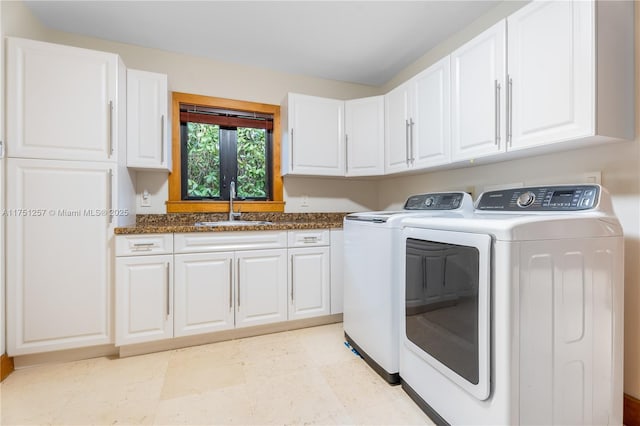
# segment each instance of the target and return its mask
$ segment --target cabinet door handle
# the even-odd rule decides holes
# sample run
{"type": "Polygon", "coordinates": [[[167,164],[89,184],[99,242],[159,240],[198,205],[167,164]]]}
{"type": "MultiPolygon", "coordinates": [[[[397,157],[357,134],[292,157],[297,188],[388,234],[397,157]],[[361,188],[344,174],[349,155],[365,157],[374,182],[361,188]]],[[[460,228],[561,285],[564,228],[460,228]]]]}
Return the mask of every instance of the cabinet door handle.
{"type": "Polygon", "coordinates": [[[410,151],[410,162],[413,163],[415,159],[414,152],[414,125],[415,123],[411,117],[409,120],[409,129],[410,141],[409,145],[410,151]]]}
{"type": "Polygon", "coordinates": [[[349,160],[348,142],[348,134],[345,134],[345,173],[348,173],[349,165],[348,158],[349,160]]]}
{"type": "Polygon", "coordinates": [[[233,285],[233,260],[229,258],[229,307],[231,311],[233,307],[233,300],[232,295],[233,285]]]}
{"type": "Polygon", "coordinates": [[[291,290],[290,295],[292,305],[294,302],[294,286],[295,282],[294,267],[294,260],[293,262],[294,255],[291,255],[290,259],[291,277],[291,290]]]}
{"type": "Polygon", "coordinates": [[[407,119],[405,119],[405,134],[406,162],[407,166],[409,163],[409,120],[407,119]]]}
{"type": "Polygon", "coordinates": [[[240,300],[241,298],[240,288],[241,290],[240,271],[240,259],[238,259],[237,262],[237,273],[236,277],[237,287],[237,308],[239,312],[241,304],[240,300]]]}
{"type": "Polygon", "coordinates": [[[507,87],[508,95],[508,104],[507,108],[508,112],[507,131],[508,131],[507,140],[510,147],[512,146],[512,132],[513,122],[512,124],[513,118],[513,88],[512,79],[510,76],[508,79],[508,89],[507,87]]]}
{"type": "Polygon", "coordinates": [[[165,118],[164,115],[161,115],[161,121],[160,125],[161,129],[160,135],[161,159],[161,163],[164,163],[165,155],[165,148],[164,137],[165,139],[164,130],[164,122],[165,118]]]}
{"type": "Polygon", "coordinates": [[[113,153],[113,133],[112,129],[113,121],[113,102],[109,100],[108,109],[108,126],[107,130],[108,146],[108,153],[109,151],[108,157],[111,157],[113,153]]]}
{"type": "Polygon", "coordinates": [[[293,171],[294,165],[294,130],[295,129],[291,128],[290,133],[291,134],[290,151],[291,171],[293,171]]]}
{"type": "Polygon", "coordinates": [[[495,94],[494,106],[495,120],[494,124],[495,128],[495,139],[494,143],[500,150],[500,96],[501,86],[498,80],[494,80],[494,96],[495,94]]]}
{"type": "Polygon", "coordinates": [[[113,171],[109,168],[108,175],[108,208],[107,212],[108,222],[110,225],[113,221],[112,207],[113,187],[113,171]]]}
{"type": "Polygon", "coordinates": [[[167,262],[165,268],[166,266],[166,311],[167,319],[170,315],[170,267],[169,262],[167,262]]]}

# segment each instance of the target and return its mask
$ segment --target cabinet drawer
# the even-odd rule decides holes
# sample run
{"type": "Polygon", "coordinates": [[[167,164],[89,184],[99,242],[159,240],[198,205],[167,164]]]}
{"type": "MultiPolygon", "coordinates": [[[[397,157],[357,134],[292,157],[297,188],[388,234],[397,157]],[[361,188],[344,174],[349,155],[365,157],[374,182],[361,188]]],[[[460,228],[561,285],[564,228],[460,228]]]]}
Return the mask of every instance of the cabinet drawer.
{"type": "Polygon", "coordinates": [[[288,247],[298,247],[321,246],[326,246],[330,244],[330,231],[325,229],[320,229],[318,230],[311,230],[289,231],[288,234],[288,247]]]}
{"type": "Polygon", "coordinates": [[[116,235],[116,256],[133,256],[159,254],[173,254],[173,234],[145,234],[143,235],[116,235]]]}
{"type": "Polygon", "coordinates": [[[238,232],[231,231],[225,232],[187,233],[175,234],[175,254],[184,253],[211,252],[264,249],[287,248],[287,238],[286,231],[276,231],[238,232]]]}

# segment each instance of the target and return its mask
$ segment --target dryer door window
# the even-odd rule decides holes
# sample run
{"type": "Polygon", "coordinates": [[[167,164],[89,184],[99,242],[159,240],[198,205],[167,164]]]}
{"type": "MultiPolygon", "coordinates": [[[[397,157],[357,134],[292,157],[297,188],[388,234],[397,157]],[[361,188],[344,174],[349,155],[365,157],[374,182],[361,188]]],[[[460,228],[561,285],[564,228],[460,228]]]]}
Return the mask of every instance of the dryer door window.
{"type": "Polygon", "coordinates": [[[482,244],[463,244],[413,238],[406,238],[404,325],[405,336],[412,349],[425,357],[431,364],[456,381],[464,383],[465,387],[481,399],[488,397],[489,389],[488,377],[489,343],[489,291],[488,268],[489,236],[482,244]]]}
{"type": "Polygon", "coordinates": [[[406,304],[406,337],[420,348],[473,384],[478,384],[479,380],[478,356],[479,352],[478,327],[478,250],[472,247],[464,247],[447,244],[408,239],[407,244],[407,266],[406,295],[411,295],[406,304]]]}

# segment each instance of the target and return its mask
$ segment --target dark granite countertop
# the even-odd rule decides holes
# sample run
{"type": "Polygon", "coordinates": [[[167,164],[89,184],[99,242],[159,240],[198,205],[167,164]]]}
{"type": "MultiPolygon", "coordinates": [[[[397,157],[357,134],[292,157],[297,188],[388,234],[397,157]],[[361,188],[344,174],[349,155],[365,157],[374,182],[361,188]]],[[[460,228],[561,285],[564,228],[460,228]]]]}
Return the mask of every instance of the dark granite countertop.
{"type": "Polygon", "coordinates": [[[343,218],[347,213],[243,213],[240,220],[251,221],[267,221],[272,224],[219,226],[195,226],[196,222],[206,222],[227,221],[227,213],[174,213],[172,214],[162,214],[136,215],[136,225],[115,228],[115,234],[122,235],[158,233],[218,232],[242,231],[293,230],[343,228],[343,218]]]}

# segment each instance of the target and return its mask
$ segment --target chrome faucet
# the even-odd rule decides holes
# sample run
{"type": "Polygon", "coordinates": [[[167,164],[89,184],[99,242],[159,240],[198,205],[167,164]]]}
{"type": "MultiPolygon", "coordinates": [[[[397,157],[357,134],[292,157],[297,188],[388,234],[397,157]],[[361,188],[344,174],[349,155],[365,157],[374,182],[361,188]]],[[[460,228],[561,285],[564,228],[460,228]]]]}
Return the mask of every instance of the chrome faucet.
{"type": "Polygon", "coordinates": [[[237,213],[233,211],[233,201],[236,196],[236,186],[234,181],[231,181],[230,185],[229,212],[228,220],[231,221],[235,220],[235,218],[239,218],[241,216],[241,212],[239,210],[237,213]]]}

